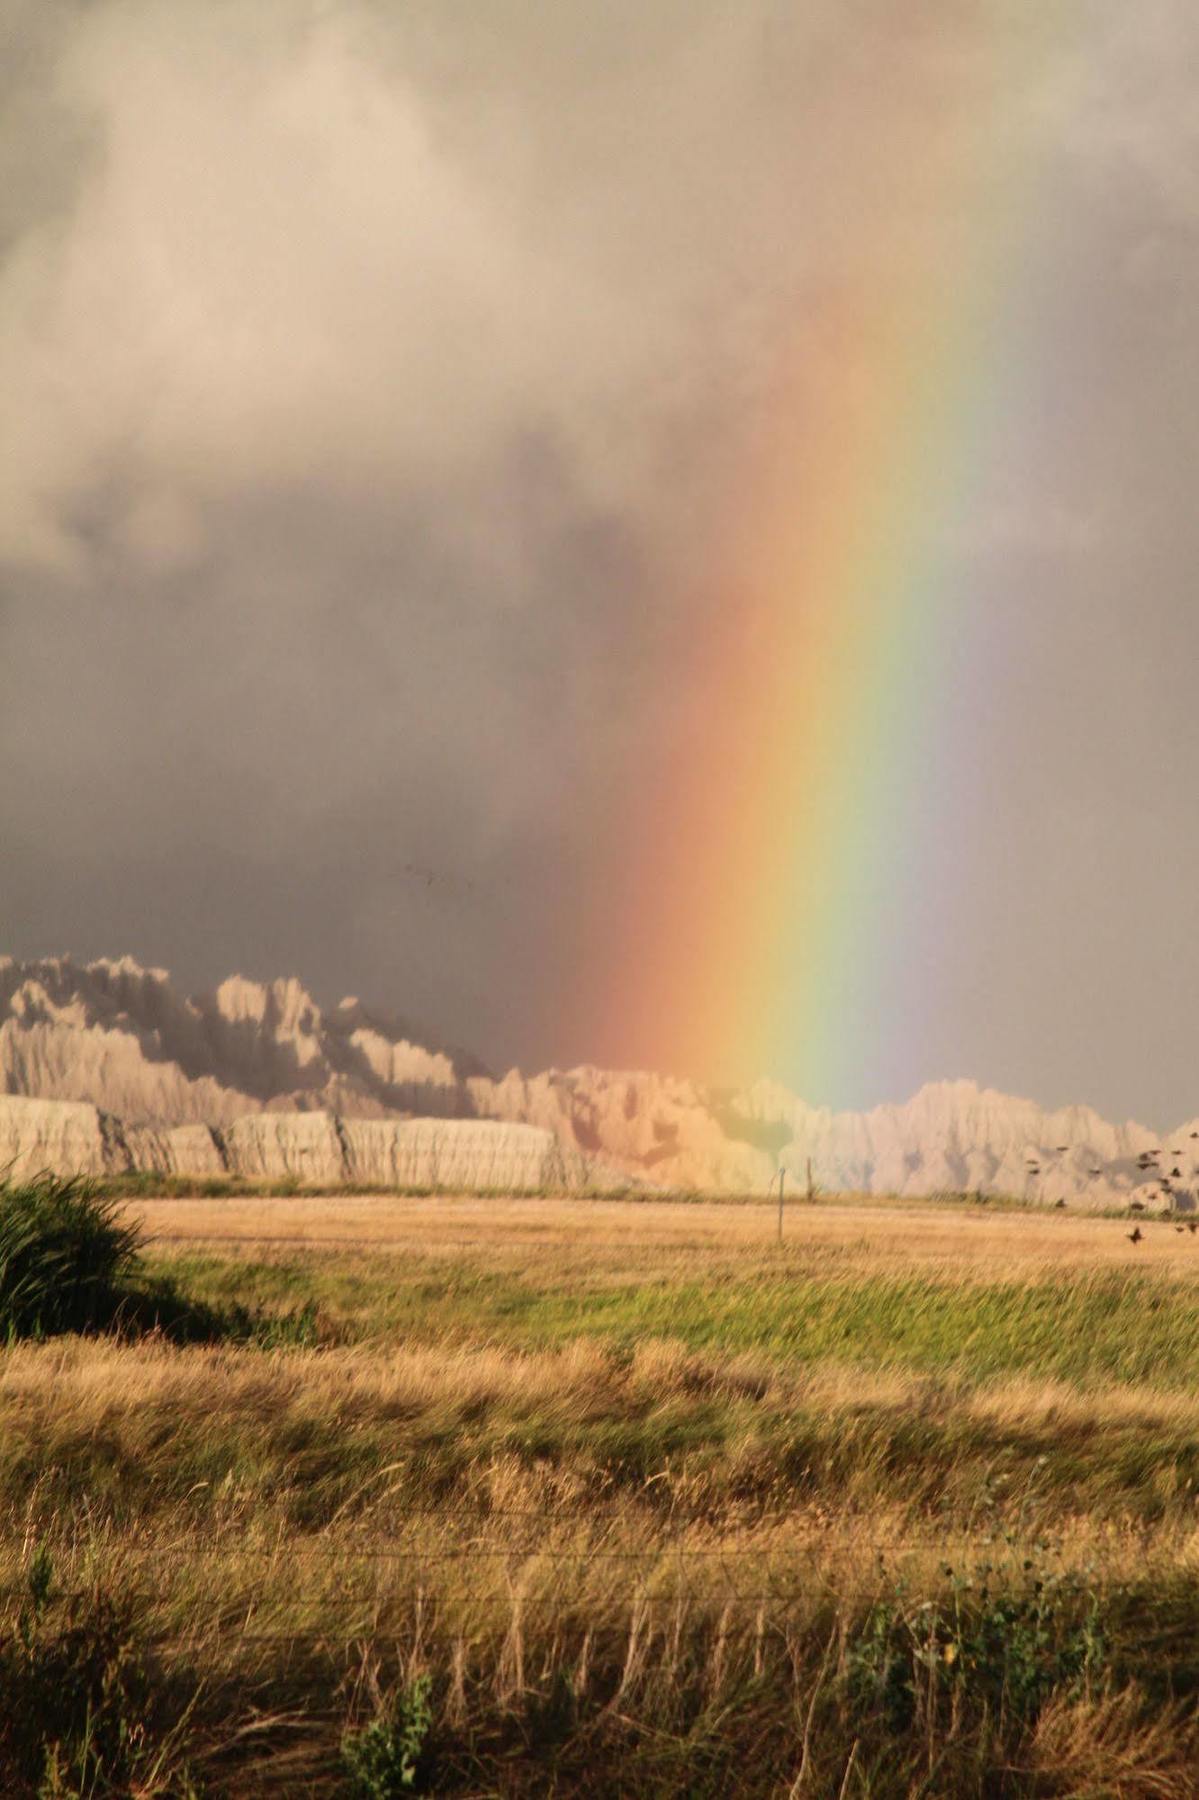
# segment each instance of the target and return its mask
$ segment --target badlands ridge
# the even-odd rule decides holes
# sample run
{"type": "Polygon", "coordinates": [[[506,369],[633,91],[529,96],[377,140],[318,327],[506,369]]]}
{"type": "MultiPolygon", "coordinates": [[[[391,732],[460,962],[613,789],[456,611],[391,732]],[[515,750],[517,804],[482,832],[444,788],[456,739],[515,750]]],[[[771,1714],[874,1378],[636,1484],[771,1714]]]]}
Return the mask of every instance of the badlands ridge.
{"type": "Polygon", "coordinates": [[[820,1190],[916,1195],[964,1191],[1098,1202],[1160,1195],[1159,1171],[1188,1199],[1199,1168],[1199,1123],[1190,1122],[1162,1140],[1138,1124],[1113,1125],[1082,1105],[1051,1112],[965,1081],[928,1085],[907,1103],[847,1114],[812,1107],[774,1082],[728,1091],[651,1073],[621,1073],[588,1067],[496,1078],[464,1054],[420,1039],[404,1022],[348,999],[324,1011],[294,978],[261,984],[233,976],[208,995],[183,997],[163,970],[143,968],[130,958],[82,963],[60,957],[23,962],[0,957],[0,1164],[19,1174],[43,1168],[94,1173],[145,1172],[466,1189],[612,1189],[630,1185],[765,1193],[781,1163],[802,1186],[808,1165],[820,1190]]]}

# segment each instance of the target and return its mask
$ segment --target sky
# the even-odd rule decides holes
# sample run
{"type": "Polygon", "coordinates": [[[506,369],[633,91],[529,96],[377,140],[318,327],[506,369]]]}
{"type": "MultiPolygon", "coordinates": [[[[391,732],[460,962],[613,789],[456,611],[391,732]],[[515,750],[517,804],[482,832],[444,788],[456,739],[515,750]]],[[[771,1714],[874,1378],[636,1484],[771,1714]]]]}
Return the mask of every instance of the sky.
{"type": "Polygon", "coordinates": [[[722,708],[719,642],[743,603],[728,549],[750,532],[760,447],[821,371],[827,404],[855,404],[825,329],[830,307],[875,306],[918,265],[948,303],[999,192],[949,179],[959,162],[1004,171],[1005,239],[993,275],[1001,327],[960,381],[986,449],[952,511],[920,518],[948,602],[936,658],[898,659],[905,718],[930,718],[877,880],[868,981],[844,992],[846,1056],[833,1073],[797,1051],[769,1070],[741,1065],[739,1049],[676,1073],[720,1081],[772,1075],[820,1104],[868,1106],[948,1075],[1163,1126],[1197,1112],[1199,565],[1199,15],[1188,0],[965,4],[965,0],[681,0],[372,4],[367,0],[0,0],[0,937],[8,954],[134,955],[198,989],[230,973],[299,975],[325,1004],[356,992],[505,1067],[661,1061],[672,1038],[621,1003],[630,937],[653,875],[646,830],[670,859],[677,766],[722,708]]]}

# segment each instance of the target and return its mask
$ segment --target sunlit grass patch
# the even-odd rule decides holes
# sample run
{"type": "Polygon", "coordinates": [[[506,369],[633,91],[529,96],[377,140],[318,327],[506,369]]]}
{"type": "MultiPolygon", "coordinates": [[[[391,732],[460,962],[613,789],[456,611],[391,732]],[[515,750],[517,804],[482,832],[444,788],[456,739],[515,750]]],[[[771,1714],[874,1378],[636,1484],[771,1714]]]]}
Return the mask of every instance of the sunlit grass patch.
{"type": "Polygon", "coordinates": [[[628,1348],[649,1337],[677,1339],[695,1349],[722,1353],[758,1351],[782,1361],[838,1360],[869,1367],[987,1376],[1026,1371],[1070,1381],[1156,1382],[1183,1389],[1199,1381],[1191,1347],[1199,1340],[1199,1286],[1153,1272],[1106,1269],[1082,1276],[962,1283],[925,1274],[871,1275],[768,1267],[748,1279],[722,1266],[708,1276],[682,1268],[676,1276],[564,1271],[529,1258],[522,1266],[488,1268],[477,1258],[385,1257],[317,1249],[245,1261],[193,1253],[153,1260],[203,1300],[256,1307],[315,1302],[346,1334],[365,1340],[484,1342],[546,1348],[588,1335],[628,1348]]]}

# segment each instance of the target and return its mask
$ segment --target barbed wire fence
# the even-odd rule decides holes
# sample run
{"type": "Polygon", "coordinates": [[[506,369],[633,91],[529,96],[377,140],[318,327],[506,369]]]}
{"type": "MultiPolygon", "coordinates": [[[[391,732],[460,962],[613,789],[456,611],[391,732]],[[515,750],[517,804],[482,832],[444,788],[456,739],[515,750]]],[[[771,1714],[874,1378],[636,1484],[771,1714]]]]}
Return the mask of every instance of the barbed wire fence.
{"type": "MultiPolygon", "coordinates": [[[[590,1632],[625,1637],[634,1618],[689,1603],[725,1602],[726,1608],[787,1608],[810,1602],[821,1585],[819,1561],[832,1547],[874,1559],[880,1577],[912,1558],[935,1556],[945,1577],[962,1568],[998,1569],[1009,1561],[1021,1576],[1046,1561],[1045,1539],[1032,1533],[951,1531],[883,1539],[851,1533],[844,1539],[817,1532],[797,1542],[744,1537],[723,1545],[690,1544],[668,1535],[632,1549],[555,1542],[552,1530],[629,1516],[612,1511],[575,1516],[519,1509],[483,1511],[427,1506],[410,1510],[410,1517],[541,1525],[547,1533],[534,1541],[500,1545],[476,1542],[434,1547],[384,1540],[356,1541],[353,1531],[331,1543],[316,1535],[295,1534],[272,1544],[146,1540],[48,1539],[31,1532],[0,1537],[0,1549],[28,1566],[43,1544],[52,1557],[110,1555],[113,1568],[123,1572],[142,1563],[149,1574],[162,1564],[196,1569],[207,1563],[254,1563],[297,1570],[314,1561],[344,1568],[348,1577],[355,1565],[404,1570],[413,1577],[405,1586],[354,1594],[347,1579],[345,1598],[352,1603],[404,1599],[428,1612],[445,1607],[505,1604],[513,1616],[550,1611],[590,1632]],[[621,1620],[582,1618],[596,1598],[585,1591],[525,1592],[516,1583],[532,1563],[558,1574],[594,1565],[622,1566],[645,1578],[626,1589],[621,1620]],[[473,1572],[484,1565],[510,1577],[506,1585],[459,1582],[449,1587],[421,1582],[422,1572],[451,1566],[473,1572]],[[691,1576],[700,1566],[706,1574],[703,1585],[691,1576]],[[749,1571],[749,1583],[736,1579],[749,1571]]],[[[225,1621],[224,1633],[239,1644],[261,1646],[346,1644],[368,1634],[389,1642],[395,1630],[298,1627],[255,1633],[225,1621]]],[[[0,1602],[29,1603],[29,1579],[0,1586],[0,1602]]],[[[734,1621],[726,1612],[721,1629],[761,1628],[762,1619],[734,1621]]],[[[293,1598],[304,1601],[304,1588],[298,1585],[293,1598]]],[[[761,1525],[786,1523],[777,1517],[761,1525]]]]}

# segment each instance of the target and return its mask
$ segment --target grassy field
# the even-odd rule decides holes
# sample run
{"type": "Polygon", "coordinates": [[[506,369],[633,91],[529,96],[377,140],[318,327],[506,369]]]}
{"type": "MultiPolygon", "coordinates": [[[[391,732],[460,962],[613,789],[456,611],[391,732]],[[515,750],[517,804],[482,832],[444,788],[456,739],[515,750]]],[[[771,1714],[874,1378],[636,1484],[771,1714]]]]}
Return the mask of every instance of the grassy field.
{"type": "Polygon", "coordinates": [[[649,1795],[1165,1797],[1199,1794],[1199,1238],[1154,1220],[1134,1247],[1121,1221],[954,1206],[824,1204],[793,1209],[780,1247],[769,1206],[636,1202],[228,1196],[134,1200],[154,1272],[209,1309],[255,1320],[253,1335],[179,1348],[162,1338],[67,1337],[9,1347],[0,1363],[0,1558],[6,1622],[0,1641],[0,1757],[28,1771],[29,1795],[649,1795]]]}

